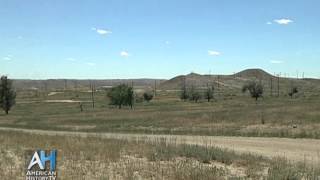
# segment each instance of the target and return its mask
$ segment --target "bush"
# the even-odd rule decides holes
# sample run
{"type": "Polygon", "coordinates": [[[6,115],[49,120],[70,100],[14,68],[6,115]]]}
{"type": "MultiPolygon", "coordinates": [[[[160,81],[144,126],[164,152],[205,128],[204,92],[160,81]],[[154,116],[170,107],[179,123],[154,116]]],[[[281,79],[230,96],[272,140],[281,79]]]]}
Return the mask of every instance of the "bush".
{"type": "Polygon", "coordinates": [[[261,98],[263,94],[263,87],[261,83],[258,83],[254,81],[252,81],[247,84],[243,86],[242,91],[243,93],[247,91],[249,91],[250,94],[252,98],[255,98],[256,102],[260,96],[261,98]]]}
{"type": "Polygon", "coordinates": [[[294,94],[298,93],[298,88],[296,87],[292,87],[289,93],[288,94],[292,99],[294,95],[294,94]]]}
{"type": "Polygon", "coordinates": [[[128,86],[129,85],[122,84],[112,88],[111,89],[108,93],[108,97],[110,98],[110,104],[118,106],[119,109],[123,108],[121,107],[124,106],[130,106],[132,109],[134,100],[134,95],[133,88],[128,86]]]}
{"type": "Polygon", "coordinates": [[[147,92],[146,91],[143,95],[144,100],[148,102],[152,100],[153,98],[153,94],[147,92]]]}

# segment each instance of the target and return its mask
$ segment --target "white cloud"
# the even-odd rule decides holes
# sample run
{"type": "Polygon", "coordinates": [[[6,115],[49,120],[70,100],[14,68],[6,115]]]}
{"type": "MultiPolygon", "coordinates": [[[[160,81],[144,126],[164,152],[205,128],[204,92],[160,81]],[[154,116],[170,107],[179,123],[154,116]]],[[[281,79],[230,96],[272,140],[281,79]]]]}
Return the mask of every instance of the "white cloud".
{"type": "Polygon", "coordinates": [[[90,66],[95,66],[97,64],[90,62],[85,63],[90,66]]]}
{"type": "Polygon", "coordinates": [[[208,51],[208,55],[211,56],[217,56],[221,55],[221,53],[217,51],[209,50],[208,51]]]}
{"type": "Polygon", "coordinates": [[[3,60],[10,61],[12,59],[9,57],[4,57],[3,60]]]}
{"type": "Polygon", "coordinates": [[[91,30],[96,31],[98,34],[103,35],[111,34],[112,32],[112,31],[105,29],[101,29],[92,27],[91,30]]]}
{"type": "Polygon", "coordinates": [[[103,35],[109,34],[113,33],[109,30],[99,29],[95,30],[98,32],[96,33],[103,35]]]}
{"type": "Polygon", "coordinates": [[[71,57],[65,59],[68,61],[74,61],[72,62],[76,61],[76,59],[71,57]]]}
{"type": "Polygon", "coordinates": [[[283,64],[285,62],[283,61],[275,60],[271,60],[270,63],[275,64],[283,64]]]}
{"type": "Polygon", "coordinates": [[[290,19],[286,19],[284,18],[282,19],[275,19],[274,22],[279,24],[282,25],[288,25],[289,23],[293,23],[294,21],[290,19]]]}
{"type": "Polygon", "coordinates": [[[271,25],[273,23],[269,21],[270,22],[265,23],[268,25],[271,25]]]}
{"type": "Polygon", "coordinates": [[[11,61],[12,59],[12,55],[8,55],[4,57],[3,56],[3,60],[7,61],[11,61]]]}
{"type": "Polygon", "coordinates": [[[127,57],[131,55],[126,51],[121,51],[120,54],[120,56],[125,57],[127,57]]]}

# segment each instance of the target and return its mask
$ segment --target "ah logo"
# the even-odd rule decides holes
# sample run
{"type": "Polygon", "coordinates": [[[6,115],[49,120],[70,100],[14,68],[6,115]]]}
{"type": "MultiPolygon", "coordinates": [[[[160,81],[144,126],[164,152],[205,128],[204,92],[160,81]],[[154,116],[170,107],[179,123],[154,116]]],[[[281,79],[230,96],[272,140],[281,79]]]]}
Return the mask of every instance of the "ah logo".
{"type": "Polygon", "coordinates": [[[56,165],[56,155],[57,151],[53,149],[47,157],[44,150],[38,150],[40,151],[35,151],[35,152],[29,164],[28,169],[28,170],[32,170],[31,169],[34,165],[38,165],[41,170],[45,170],[46,162],[49,161],[50,161],[50,171],[55,171],[56,165]],[[40,157],[39,155],[40,153],[40,157]]]}

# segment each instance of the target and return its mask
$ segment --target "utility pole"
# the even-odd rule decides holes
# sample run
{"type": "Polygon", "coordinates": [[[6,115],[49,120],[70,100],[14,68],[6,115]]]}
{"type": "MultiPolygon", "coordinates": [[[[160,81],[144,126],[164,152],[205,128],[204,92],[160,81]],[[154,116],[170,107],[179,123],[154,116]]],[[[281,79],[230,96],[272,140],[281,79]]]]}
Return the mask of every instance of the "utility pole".
{"type": "Polygon", "coordinates": [[[44,87],[46,93],[48,90],[47,80],[44,81],[44,87]]]}
{"type": "Polygon", "coordinates": [[[91,94],[92,104],[93,110],[95,107],[95,101],[94,97],[95,93],[95,89],[94,84],[90,81],[91,90],[91,94]]]}
{"type": "Polygon", "coordinates": [[[218,83],[217,94],[219,98],[220,95],[220,77],[221,76],[217,75],[217,85],[218,83]]]}
{"type": "Polygon", "coordinates": [[[67,90],[67,79],[65,79],[64,82],[64,90],[67,90]]]}
{"type": "Polygon", "coordinates": [[[181,83],[181,92],[182,90],[181,95],[181,99],[184,101],[186,101],[187,95],[186,97],[187,92],[186,81],[186,76],[184,76],[181,83]]]}
{"type": "Polygon", "coordinates": [[[48,95],[47,92],[47,82],[46,81],[48,80],[43,80],[43,87],[41,89],[43,88],[43,93],[42,91],[43,95],[43,96],[47,96],[48,95]]]}
{"type": "Polygon", "coordinates": [[[74,89],[77,90],[78,88],[78,84],[77,80],[74,80],[74,89]]]}
{"type": "Polygon", "coordinates": [[[278,73],[278,79],[277,77],[278,81],[278,87],[277,89],[278,91],[277,95],[279,98],[280,94],[280,75],[278,73]]]}
{"type": "Polygon", "coordinates": [[[273,78],[271,76],[270,81],[270,95],[272,98],[273,94],[273,78]]]}
{"type": "Polygon", "coordinates": [[[157,85],[156,79],[154,82],[154,97],[156,97],[157,85]]]}

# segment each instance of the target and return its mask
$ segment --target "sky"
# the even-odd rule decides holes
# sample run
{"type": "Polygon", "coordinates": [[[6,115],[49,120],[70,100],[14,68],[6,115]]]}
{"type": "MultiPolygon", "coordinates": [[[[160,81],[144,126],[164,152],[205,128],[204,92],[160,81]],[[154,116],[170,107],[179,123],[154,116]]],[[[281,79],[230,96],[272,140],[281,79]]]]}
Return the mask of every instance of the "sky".
{"type": "Polygon", "coordinates": [[[192,72],[203,74],[231,74],[249,68],[261,68],[273,74],[280,73],[295,77],[304,73],[306,77],[320,78],[320,0],[186,0],[27,0],[0,0],[0,74],[7,75],[12,78],[33,79],[62,78],[93,79],[130,78],[171,78],[175,76],[192,72]]]}

